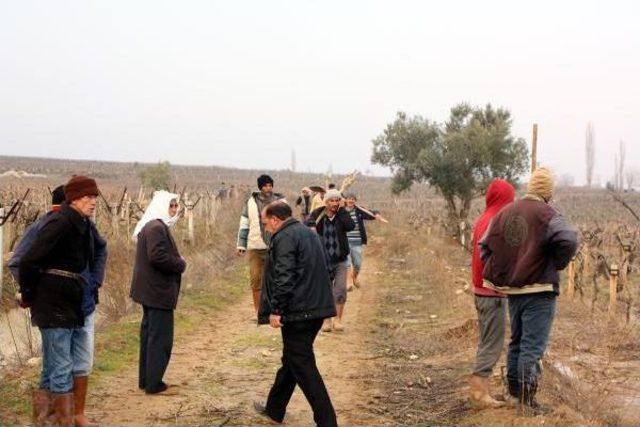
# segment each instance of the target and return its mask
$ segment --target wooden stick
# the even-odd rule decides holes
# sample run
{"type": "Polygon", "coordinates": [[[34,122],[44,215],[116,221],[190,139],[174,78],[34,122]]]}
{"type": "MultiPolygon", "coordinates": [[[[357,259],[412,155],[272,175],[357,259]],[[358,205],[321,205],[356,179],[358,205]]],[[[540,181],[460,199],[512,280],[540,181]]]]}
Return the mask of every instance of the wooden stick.
{"type": "Polygon", "coordinates": [[[610,315],[615,313],[615,309],[617,302],[617,293],[618,271],[618,267],[616,264],[612,264],[610,268],[610,290],[609,313],[610,315]]]}
{"type": "Polygon", "coordinates": [[[379,220],[384,223],[389,223],[389,221],[384,218],[380,215],[378,213],[378,216],[372,212],[360,206],[356,205],[354,206],[361,210],[367,214],[375,217],[379,220]]]}
{"type": "Polygon", "coordinates": [[[574,296],[575,288],[575,262],[573,258],[569,263],[568,268],[568,285],[567,294],[570,300],[573,300],[574,296]]]}

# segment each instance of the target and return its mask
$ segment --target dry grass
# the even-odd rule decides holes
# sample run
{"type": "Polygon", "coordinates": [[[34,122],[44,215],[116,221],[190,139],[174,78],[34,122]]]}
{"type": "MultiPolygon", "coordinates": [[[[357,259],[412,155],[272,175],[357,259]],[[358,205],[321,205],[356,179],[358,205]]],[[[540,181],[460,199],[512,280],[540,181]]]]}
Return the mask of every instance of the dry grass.
{"type": "MultiPolygon", "coordinates": [[[[385,403],[386,412],[392,414],[394,420],[403,425],[543,425],[638,425],[638,414],[640,358],[639,331],[637,322],[626,323],[623,316],[608,318],[607,313],[584,304],[561,297],[548,352],[544,360],[545,369],[541,381],[540,400],[555,407],[552,415],[532,419],[520,417],[514,410],[475,411],[469,406],[466,396],[466,379],[471,371],[474,358],[477,332],[472,296],[464,289],[469,280],[469,254],[454,244],[448,236],[433,229],[427,238],[428,221],[406,227],[410,213],[398,212],[393,221],[402,229],[379,229],[374,233],[374,240],[379,246],[375,255],[382,257],[386,264],[378,276],[386,278],[379,283],[384,292],[379,323],[381,327],[378,352],[385,370],[385,384],[390,397],[385,403]]],[[[495,389],[500,391],[500,380],[498,376],[494,380],[495,389]]]]}

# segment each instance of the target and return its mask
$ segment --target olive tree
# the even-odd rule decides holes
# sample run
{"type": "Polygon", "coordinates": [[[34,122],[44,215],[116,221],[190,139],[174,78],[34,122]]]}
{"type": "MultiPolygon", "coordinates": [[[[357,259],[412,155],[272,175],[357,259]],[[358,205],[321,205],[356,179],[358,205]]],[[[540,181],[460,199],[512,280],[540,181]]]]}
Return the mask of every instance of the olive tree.
{"type": "Polygon", "coordinates": [[[171,165],[167,160],[145,168],[138,173],[142,184],[145,187],[151,188],[155,190],[168,190],[171,179],[171,165]]]}
{"type": "Polygon", "coordinates": [[[445,199],[450,219],[456,221],[467,219],[473,198],[483,193],[491,179],[499,177],[516,183],[517,179],[527,168],[529,155],[525,141],[511,134],[511,117],[509,111],[502,108],[494,109],[490,104],[483,108],[474,107],[463,103],[452,108],[447,122],[439,124],[419,116],[408,117],[404,112],[398,112],[396,118],[373,142],[372,163],[390,167],[393,173],[392,190],[396,193],[406,190],[415,182],[426,182],[436,189],[445,199]]]}

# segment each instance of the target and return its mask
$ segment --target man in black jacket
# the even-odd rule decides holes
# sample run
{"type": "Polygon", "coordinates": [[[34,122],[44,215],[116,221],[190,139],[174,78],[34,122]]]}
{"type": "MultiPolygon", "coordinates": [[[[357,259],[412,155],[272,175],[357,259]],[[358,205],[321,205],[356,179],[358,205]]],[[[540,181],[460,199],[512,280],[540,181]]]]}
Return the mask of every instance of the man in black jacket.
{"type": "MultiPolygon", "coordinates": [[[[48,378],[41,379],[52,395],[53,415],[48,419],[53,425],[74,425],[74,390],[73,367],[74,335],[84,326],[83,299],[86,287],[80,274],[94,263],[94,242],[89,219],[95,211],[98,189],[95,180],[84,176],[75,176],[64,186],[65,200],[59,211],[47,217],[37,236],[19,262],[19,278],[23,304],[31,306],[33,323],[41,329],[43,354],[43,372],[48,372],[48,378]]],[[[36,425],[42,423],[47,414],[43,413],[36,421],[36,425]]]]}
{"type": "Polygon", "coordinates": [[[349,267],[349,258],[350,250],[347,233],[355,229],[356,225],[349,213],[345,210],[342,195],[337,189],[331,189],[324,195],[325,207],[319,208],[313,211],[306,223],[316,230],[322,241],[329,268],[330,277],[332,281],[334,299],[338,316],[332,320],[327,318],[321,330],[327,332],[332,330],[343,331],[342,318],[347,298],[347,275],[349,267]]]}
{"type": "Polygon", "coordinates": [[[283,345],[282,366],[279,370],[265,406],[254,402],[255,410],[279,424],[283,421],[288,403],[296,385],[300,387],[312,407],[317,426],[337,426],[336,415],[324,383],[316,365],[313,349],[313,344],[325,318],[330,318],[336,314],[331,291],[329,277],[322,246],[317,235],[291,216],[291,208],[284,202],[274,202],[264,208],[261,217],[266,230],[272,234],[265,266],[258,320],[260,324],[269,324],[275,328],[281,328],[283,345]]]}

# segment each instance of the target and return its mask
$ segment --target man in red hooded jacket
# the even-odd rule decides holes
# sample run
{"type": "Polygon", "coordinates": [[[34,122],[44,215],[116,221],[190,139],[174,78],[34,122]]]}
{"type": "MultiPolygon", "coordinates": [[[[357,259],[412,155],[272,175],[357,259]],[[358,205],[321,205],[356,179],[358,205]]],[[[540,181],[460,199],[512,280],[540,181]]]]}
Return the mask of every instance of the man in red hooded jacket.
{"type": "Polygon", "coordinates": [[[470,380],[470,396],[472,404],[477,408],[493,408],[501,406],[503,403],[492,398],[489,391],[491,374],[502,353],[505,333],[505,322],[507,301],[504,295],[483,286],[483,271],[484,265],[480,256],[480,249],[478,244],[488,228],[493,217],[505,206],[513,202],[515,193],[513,186],[503,179],[494,179],[490,184],[486,193],[486,207],[484,213],[475,221],[472,245],[473,249],[472,260],[472,276],[475,305],[478,314],[479,336],[475,367],[470,380]]]}

